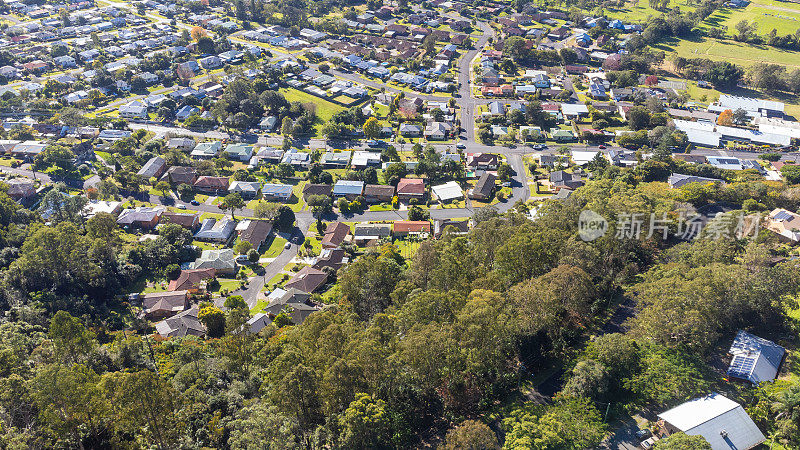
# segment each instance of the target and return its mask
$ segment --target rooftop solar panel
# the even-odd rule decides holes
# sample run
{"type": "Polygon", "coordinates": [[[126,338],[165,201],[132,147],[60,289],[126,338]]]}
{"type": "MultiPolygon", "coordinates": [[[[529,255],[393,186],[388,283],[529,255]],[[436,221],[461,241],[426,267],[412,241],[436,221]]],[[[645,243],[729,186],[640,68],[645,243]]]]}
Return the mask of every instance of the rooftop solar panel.
{"type": "Polygon", "coordinates": [[[751,373],[756,362],[756,358],[749,356],[744,356],[738,355],[733,358],[730,366],[728,370],[728,375],[736,376],[741,378],[748,379],[750,374],[751,373]]]}
{"type": "Polygon", "coordinates": [[[779,212],[775,214],[774,218],[776,219],[774,220],[791,220],[793,216],[786,211],[779,211],[779,212]]]}

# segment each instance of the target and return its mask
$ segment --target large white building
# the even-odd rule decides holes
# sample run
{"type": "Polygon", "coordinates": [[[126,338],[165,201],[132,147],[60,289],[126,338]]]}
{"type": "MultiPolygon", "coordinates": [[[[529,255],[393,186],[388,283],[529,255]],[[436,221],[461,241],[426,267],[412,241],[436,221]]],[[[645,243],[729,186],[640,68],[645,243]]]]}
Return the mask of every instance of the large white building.
{"type": "Polygon", "coordinates": [[[765,441],[765,437],[745,411],[741,405],[717,393],[712,393],[706,396],[689,401],[658,415],[663,421],[663,426],[669,433],[682,432],[688,435],[699,435],[706,439],[711,446],[712,450],[745,450],[753,448],[765,441]]]}

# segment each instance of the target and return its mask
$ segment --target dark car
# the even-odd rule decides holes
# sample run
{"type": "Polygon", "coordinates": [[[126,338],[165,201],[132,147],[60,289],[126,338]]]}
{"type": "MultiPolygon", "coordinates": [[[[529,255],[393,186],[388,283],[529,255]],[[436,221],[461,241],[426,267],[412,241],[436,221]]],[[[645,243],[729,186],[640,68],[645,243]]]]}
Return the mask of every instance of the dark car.
{"type": "Polygon", "coordinates": [[[196,200],[191,200],[190,204],[195,206],[199,206],[200,203],[196,200]]]}

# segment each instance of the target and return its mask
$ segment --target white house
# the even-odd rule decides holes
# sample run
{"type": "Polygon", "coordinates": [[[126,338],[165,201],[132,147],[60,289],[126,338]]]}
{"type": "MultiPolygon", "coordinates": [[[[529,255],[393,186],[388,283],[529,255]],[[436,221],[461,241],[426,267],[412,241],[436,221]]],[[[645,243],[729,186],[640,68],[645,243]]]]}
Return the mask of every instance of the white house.
{"type": "Polygon", "coordinates": [[[669,433],[682,432],[690,436],[701,435],[711,446],[712,450],[751,449],[755,447],[766,440],[762,433],[742,407],[741,405],[717,393],[712,393],[706,396],[689,401],[658,415],[663,422],[663,429],[669,433]]]}

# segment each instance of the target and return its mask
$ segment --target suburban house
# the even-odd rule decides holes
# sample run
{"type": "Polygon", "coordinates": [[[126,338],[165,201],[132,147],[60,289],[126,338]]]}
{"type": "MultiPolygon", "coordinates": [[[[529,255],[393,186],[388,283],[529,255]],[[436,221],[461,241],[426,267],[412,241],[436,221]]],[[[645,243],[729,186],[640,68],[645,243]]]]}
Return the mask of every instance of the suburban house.
{"type": "Polygon", "coordinates": [[[276,127],[278,120],[277,116],[267,116],[262,119],[259,123],[259,128],[263,131],[272,131],[276,127]]]}
{"type": "Polygon", "coordinates": [[[349,262],[349,260],[344,249],[340,248],[323,248],[311,267],[318,270],[324,270],[325,267],[329,267],[336,271],[349,262]]]}
{"type": "Polygon", "coordinates": [[[425,184],[423,179],[419,178],[401,178],[398,183],[396,190],[398,198],[401,202],[407,202],[413,198],[419,201],[423,199],[425,195],[425,184]]]}
{"type": "Polygon", "coordinates": [[[351,163],[350,164],[353,169],[364,169],[368,167],[376,167],[380,166],[381,162],[380,155],[376,153],[368,151],[355,151],[353,154],[351,163]]]}
{"type": "MultiPolygon", "coordinates": [[[[116,215],[121,211],[122,202],[118,201],[110,201],[94,200],[88,202],[82,211],[82,215],[87,219],[91,218],[100,213],[106,213],[116,215]]],[[[6,182],[10,184],[9,193],[10,196],[14,197],[11,193],[11,186],[15,186],[9,182],[19,180],[25,180],[23,179],[13,179],[6,182]]],[[[163,213],[162,218],[163,220],[163,213]]]]}
{"type": "Polygon", "coordinates": [[[460,185],[454,181],[450,181],[440,185],[434,186],[431,188],[434,195],[437,200],[442,203],[450,202],[451,201],[464,198],[463,192],[460,185]]]}
{"type": "Polygon", "coordinates": [[[398,220],[393,223],[393,236],[398,237],[405,237],[411,235],[426,237],[431,234],[431,224],[427,221],[412,221],[398,220]]]}
{"type": "Polygon", "coordinates": [[[216,157],[220,152],[223,144],[219,141],[211,141],[209,142],[202,142],[196,145],[193,149],[190,154],[193,158],[202,159],[208,159],[216,157]]]}
{"type": "Polygon", "coordinates": [[[306,266],[304,267],[291,278],[285,285],[285,289],[291,289],[293,288],[306,293],[312,293],[319,289],[326,283],[328,276],[326,272],[306,266]]]}
{"type": "Polygon", "coordinates": [[[353,235],[353,241],[356,245],[363,246],[376,244],[383,239],[389,237],[391,234],[391,224],[356,224],[353,235]]]}
{"type": "Polygon", "coordinates": [[[433,219],[433,236],[438,239],[448,227],[456,234],[466,234],[470,228],[468,220],[439,219],[433,219]]]}
{"type": "Polygon", "coordinates": [[[253,220],[255,219],[246,221],[248,222],[245,228],[240,232],[239,237],[241,241],[245,241],[250,243],[254,249],[259,250],[268,237],[273,228],[272,222],[263,220],[253,220]]]}
{"type": "Polygon", "coordinates": [[[240,143],[235,143],[227,146],[225,150],[229,157],[229,158],[244,162],[249,162],[252,156],[253,152],[253,147],[254,146],[240,143]]]}
{"type": "MultiPolygon", "coordinates": [[[[288,288],[284,289],[276,289],[267,297],[268,303],[262,312],[272,318],[285,311],[289,314],[293,324],[300,324],[312,313],[320,310],[321,308],[312,302],[310,293],[294,288],[288,288]]],[[[254,332],[251,327],[251,332],[254,332]]]]}
{"type": "Polygon", "coordinates": [[[160,224],[175,223],[191,231],[195,231],[199,225],[199,214],[190,212],[181,212],[165,211],[161,216],[160,224]]]}
{"type": "Polygon", "coordinates": [[[329,168],[344,168],[349,164],[352,153],[351,151],[333,152],[328,151],[320,157],[320,162],[324,167],[329,168]]]}
{"type": "Polygon", "coordinates": [[[244,331],[249,333],[254,334],[258,333],[272,323],[272,319],[267,313],[263,312],[259,312],[247,321],[245,327],[244,331]]]}
{"type": "Polygon", "coordinates": [[[220,250],[203,250],[200,257],[190,265],[190,269],[215,269],[216,274],[233,274],[236,272],[237,268],[234,258],[234,253],[233,249],[222,249],[220,250]]]}
{"type": "Polygon", "coordinates": [[[739,330],[728,352],[732,357],[727,373],[731,377],[749,381],[755,385],[765,381],[771,381],[775,379],[786,352],[784,348],[771,341],[753,335],[743,330],[739,330]]]}
{"type": "Polygon", "coordinates": [[[334,222],[328,224],[324,232],[321,242],[321,246],[323,249],[339,247],[345,240],[350,233],[350,228],[348,225],[341,222],[334,222]]]}
{"type": "Polygon", "coordinates": [[[700,435],[708,442],[713,450],[752,449],[766,440],[762,433],[742,407],[741,405],[717,393],[712,393],[706,396],[689,401],[658,415],[660,429],[666,436],[679,431],[691,436],[700,435]]]}
{"type": "Polygon", "coordinates": [[[292,192],[293,186],[292,185],[284,184],[279,184],[265,183],[262,187],[262,194],[264,198],[268,200],[287,201],[291,198],[293,191],[292,192]]]}
{"type": "Polygon", "coordinates": [[[188,308],[188,291],[184,290],[178,291],[169,291],[144,294],[142,297],[143,316],[150,320],[161,320],[181,312],[188,308]]]}
{"type": "Polygon", "coordinates": [[[164,174],[167,169],[167,166],[165,160],[159,156],[155,156],[147,161],[141,169],[137,173],[144,181],[148,180],[153,177],[157,178],[164,174]]]}
{"type": "Polygon", "coordinates": [[[5,181],[8,186],[8,195],[15,200],[26,199],[32,197],[36,194],[35,181],[25,178],[15,178],[5,181]]]}
{"type": "Polygon", "coordinates": [[[488,153],[469,153],[467,156],[467,168],[477,176],[479,176],[484,171],[492,171],[498,168],[500,161],[498,154],[488,153]]]}
{"type": "Polygon", "coordinates": [[[333,186],[326,184],[316,184],[308,183],[303,188],[303,199],[308,200],[309,196],[315,195],[330,196],[332,192],[333,186]]]}
{"type": "Polygon", "coordinates": [[[203,176],[197,178],[194,184],[194,188],[196,191],[214,195],[218,195],[228,191],[229,181],[229,177],[203,176]]]}
{"type": "Polygon", "coordinates": [[[199,231],[194,235],[195,239],[203,241],[208,241],[222,243],[228,242],[236,227],[235,221],[234,221],[226,217],[219,220],[215,218],[208,218],[203,221],[199,231]]]}
{"type": "Polygon", "coordinates": [[[770,212],[767,218],[767,224],[766,228],[780,235],[786,239],[796,242],[800,241],[800,215],[797,214],[784,209],[777,208],[770,212]]]}
{"type": "Polygon", "coordinates": [[[496,176],[488,172],[484,172],[474,187],[469,192],[469,197],[472,199],[485,201],[490,199],[494,193],[496,176]]]}
{"type": "Polygon", "coordinates": [[[139,101],[133,101],[129,103],[119,107],[119,116],[126,119],[144,119],[148,117],[148,107],[143,103],[139,101]]]}
{"type": "Polygon", "coordinates": [[[232,181],[228,188],[228,192],[233,193],[238,193],[242,198],[246,199],[250,199],[257,198],[261,189],[261,185],[260,182],[232,181]]]}
{"type": "Polygon", "coordinates": [[[196,269],[182,270],[177,279],[169,281],[168,291],[188,291],[191,295],[205,290],[205,280],[206,280],[216,277],[216,269],[212,268],[206,268],[204,269],[196,269]]]}
{"type": "Polygon", "coordinates": [[[556,192],[564,187],[572,190],[576,189],[584,184],[583,180],[581,179],[580,175],[563,171],[564,170],[551,172],[549,178],[552,188],[556,192]]]}
{"type": "Polygon", "coordinates": [[[168,140],[167,145],[168,148],[175,148],[184,151],[191,151],[195,148],[196,144],[194,139],[185,137],[176,137],[168,140]]]}
{"type": "Polygon", "coordinates": [[[675,174],[670,175],[667,181],[671,188],[679,188],[688,184],[693,183],[700,183],[704,184],[720,182],[722,181],[718,179],[702,177],[690,175],[681,174],[677,174],[673,173],[675,174]]]}
{"type": "Polygon", "coordinates": [[[364,188],[363,195],[368,203],[374,203],[391,202],[394,195],[395,189],[392,185],[366,185],[364,188]]]}
{"type": "Polygon", "coordinates": [[[422,135],[423,131],[420,126],[412,124],[404,123],[399,126],[399,135],[406,137],[418,137],[422,135]]]}
{"type": "Polygon", "coordinates": [[[171,337],[183,337],[191,335],[199,337],[205,335],[205,328],[198,318],[199,308],[195,306],[187,310],[177,314],[160,322],[156,323],[155,327],[158,334],[164,338],[171,337]]]}
{"type": "Polygon", "coordinates": [[[166,209],[162,207],[138,207],[136,208],[123,210],[117,218],[117,222],[120,226],[139,227],[145,229],[153,229],[158,224],[160,217],[166,209]]]}
{"type": "Polygon", "coordinates": [[[449,123],[441,122],[431,122],[426,128],[424,134],[427,139],[434,140],[443,140],[447,138],[451,132],[453,127],[449,123]]]}
{"type": "Polygon", "coordinates": [[[160,181],[167,181],[173,184],[184,184],[193,185],[197,178],[197,172],[193,167],[181,166],[171,166],[160,179],[160,181]]]}
{"type": "Polygon", "coordinates": [[[333,188],[333,197],[343,197],[351,201],[360,196],[361,196],[364,188],[364,181],[342,180],[338,180],[333,188]]]}

